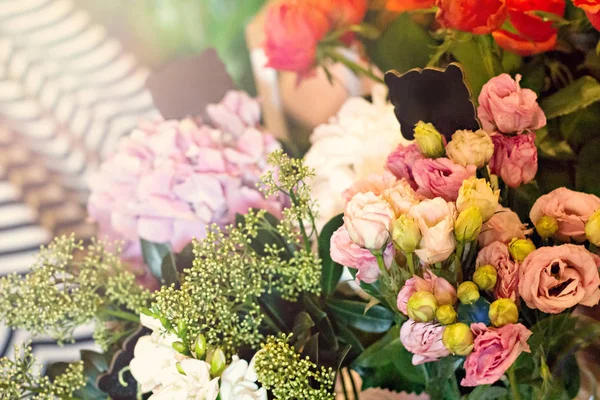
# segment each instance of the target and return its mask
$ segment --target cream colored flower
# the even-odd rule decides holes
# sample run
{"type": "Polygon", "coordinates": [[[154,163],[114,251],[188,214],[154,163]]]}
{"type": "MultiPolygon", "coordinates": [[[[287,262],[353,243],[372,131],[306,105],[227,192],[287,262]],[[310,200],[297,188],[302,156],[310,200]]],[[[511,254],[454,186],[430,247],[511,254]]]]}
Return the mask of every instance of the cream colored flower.
{"type": "Polygon", "coordinates": [[[471,206],[477,207],[481,213],[484,222],[490,219],[494,214],[498,206],[499,190],[494,191],[489,183],[484,179],[478,179],[475,177],[471,177],[464,181],[460,189],[456,205],[459,212],[464,210],[471,206]]]}
{"type": "Polygon", "coordinates": [[[456,241],[454,235],[454,223],[456,211],[454,203],[447,202],[441,198],[435,198],[430,200],[425,200],[411,208],[408,215],[412,217],[418,224],[422,234],[422,238],[415,253],[424,263],[431,264],[446,260],[454,250],[456,246],[456,241]]]}
{"type": "Polygon", "coordinates": [[[468,165],[475,165],[480,168],[486,165],[492,157],[494,152],[494,146],[491,138],[484,130],[479,130],[474,132],[469,130],[459,130],[454,133],[451,140],[446,147],[447,157],[459,164],[465,167],[468,165]]]}

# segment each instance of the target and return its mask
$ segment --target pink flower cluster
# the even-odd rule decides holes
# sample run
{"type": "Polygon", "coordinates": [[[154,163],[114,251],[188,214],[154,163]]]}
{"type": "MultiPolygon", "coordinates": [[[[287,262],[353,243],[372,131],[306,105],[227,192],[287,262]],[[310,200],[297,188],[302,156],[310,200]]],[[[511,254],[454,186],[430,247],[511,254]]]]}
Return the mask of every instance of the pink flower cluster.
{"type": "Polygon", "coordinates": [[[229,92],[221,103],[209,106],[207,112],[211,125],[203,123],[198,119],[144,122],[129,136],[122,139],[117,149],[89,179],[91,193],[88,204],[89,216],[99,224],[100,233],[112,239],[125,240],[123,258],[136,262],[141,260],[140,238],[153,242],[170,244],[173,251],[179,252],[194,238],[203,239],[208,225],[214,223],[221,225],[233,222],[236,213],[246,213],[249,208],[263,208],[276,215],[281,214],[283,203],[279,198],[266,199],[256,188],[259,176],[267,170],[266,156],[280,145],[271,135],[259,131],[260,109],[258,103],[241,92],[229,92]]]}
{"type": "Polygon", "coordinates": [[[498,175],[509,187],[515,187],[531,182],[535,177],[538,166],[538,158],[534,131],[546,126],[546,117],[537,102],[537,95],[531,89],[524,89],[520,87],[521,76],[517,74],[516,81],[507,74],[502,74],[493,78],[483,86],[479,99],[478,116],[484,128],[492,137],[494,144],[494,155],[490,161],[490,169],[492,173],[498,175]]]}

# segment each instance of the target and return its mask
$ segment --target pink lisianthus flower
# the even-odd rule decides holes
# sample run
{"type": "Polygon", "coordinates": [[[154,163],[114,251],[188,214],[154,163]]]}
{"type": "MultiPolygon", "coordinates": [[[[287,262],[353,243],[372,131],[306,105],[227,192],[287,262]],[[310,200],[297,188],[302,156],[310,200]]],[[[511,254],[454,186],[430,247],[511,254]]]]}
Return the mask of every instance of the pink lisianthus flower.
{"type": "Polygon", "coordinates": [[[413,144],[406,146],[400,143],[397,148],[391,153],[389,155],[387,159],[386,169],[395,175],[399,179],[405,179],[415,191],[418,187],[418,186],[414,179],[413,170],[415,162],[425,158],[420,152],[416,144],[413,144]]]}
{"type": "Polygon", "coordinates": [[[343,220],[346,228],[351,239],[360,247],[375,251],[381,250],[389,241],[391,225],[395,217],[395,213],[387,201],[371,192],[356,194],[346,205],[343,220]]]}
{"type": "MultiPolygon", "coordinates": [[[[193,238],[202,239],[205,235],[207,226],[213,223],[223,226],[234,221],[236,213],[246,213],[249,208],[262,208],[279,217],[286,202],[278,196],[267,199],[255,188],[260,176],[267,170],[266,155],[279,148],[278,142],[270,135],[261,132],[255,128],[255,118],[246,116],[238,116],[237,133],[219,130],[191,119],[179,121],[160,121],[142,123],[131,135],[122,139],[117,149],[89,179],[91,194],[87,205],[90,218],[98,223],[100,235],[110,239],[124,241],[124,259],[140,263],[141,257],[140,239],[160,243],[168,243],[174,252],[180,252],[193,238]]],[[[225,97],[245,101],[242,95],[229,94],[225,97]]],[[[213,109],[223,109],[229,106],[217,105],[213,109]]],[[[239,110],[253,107],[240,105],[239,110]]]]}
{"type": "MultiPolygon", "coordinates": [[[[379,278],[380,270],[376,258],[369,250],[360,247],[352,241],[345,227],[343,225],[333,234],[330,240],[331,245],[330,249],[330,253],[332,260],[344,266],[358,270],[355,278],[357,282],[373,283],[379,278]]],[[[390,242],[383,254],[384,260],[386,267],[390,266],[395,253],[393,246],[390,242]]]]}
{"type": "Polygon", "coordinates": [[[418,188],[416,192],[428,198],[440,197],[448,201],[456,201],[462,182],[472,176],[475,176],[477,166],[471,165],[464,167],[447,158],[439,158],[435,159],[422,159],[415,162],[412,173],[418,188]]]}
{"type": "Polygon", "coordinates": [[[420,260],[428,264],[432,264],[446,260],[452,254],[456,247],[456,242],[454,232],[454,223],[456,215],[456,208],[454,203],[448,202],[439,197],[432,199],[424,200],[410,209],[408,215],[414,219],[417,223],[422,235],[421,240],[415,252],[420,260]]]}
{"type": "Polygon", "coordinates": [[[457,299],[457,293],[455,288],[445,279],[437,276],[431,271],[427,271],[423,274],[423,278],[416,275],[406,281],[399,293],[397,299],[397,304],[398,308],[403,314],[408,315],[407,308],[408,301],[412,295],[418,291],[426,291],[434,294],[439,305],[454,304],[457,299]]]}
{"type": "Polygon", "coordinates": [[[532,333],[526,327],[521,324],[509,324],[499,328],[487,327],[482,323],[471,324],[471,330],[475,336],[473,352],[466,357],[464,365],[466,376],[461,382],[461,386],[476,386],[488,384],[492,384],[500,379],[505,372],[515,361],[523,351],[530,352],[530,348],[527,342],[532,333]]]}
{"type": "Polygon", "coordinates": [[[516,302],[518,298],[519,272],[519,263],[512,260],[509,250],[507,245],[501,242],[494,242],[481,249],[477,257],[476,264],[477,268],[487,265],[491,265],[497,270],[497,282],[494,291],[496,298],[508,298],[516,302]]]}
{"type": "Polygon", "coordinates": [[[357,180],[347,189],[342,194],[342,196],[346,202],[350,201],[356,194],[370,192],[378,196],[382,195],[385,190],[395,187],[397,181],[394,175],[389,172],[385,172],[380,174],[371,174],[364,179],[357,180]]]}
{"type": "Polygon", "coordinates": [[[494,154],[489,164],[491,172],[501,177],[508,186],[515,188],[522,184],[526,184],[530,182],[534,179],[538,169],[538,153],[535,144],[535,133],[529,133],[515,136],[507,136],[500,134],[496,134],[492,135],[492,140],[494,144],[494,154]]]}
{"type": "Polygon", "coordinates": [[[571,238],[580,243],[586,241],[585,229],[585,225],[590,217],[596,210],[600,208],[600,198],[594,195],[575,191],[562,187],[538,198],[534,204],[530,212],[530,218],[535,225],[544,216],[549,216],[554,218],[558,224],[558,229],[554,236],[558,239],[564,242],[568,242],[571,238]]]}
{"type": "Polygon", "coordinates": [[[551,247],[547,246],[535,250],[526,257],[520,268],[519,291],[527,306],[548,313],[556,314],[576,305],[595,306],[600,302],[600,279],[598,269],[600,265],[600,257],[588,251],[585,247],[571,244],[551,247]]]}
{"type": "Polygon", "coordinates": [[[546,116],[538,104],[536,93],[529,89],[522,89],[519,84],[521,76],[517,75],[516,80],[505,73],[493,78],[483,86],[479,99],[478,116],[485,130],[489,133],[497,131],[505,134],[520,133],[527,130],[534,130],[539,129],[546,125],[546,116]]]}
{"type": "Polygon", "coordinates": [[[412,363],[415,365],[436,361],[441,358],[450,355],[449,351],[442,342],[442,336],[446,327],[438,324],[416,322],[410,319],[403,323],[400,332],[400,339],[405,348],[413,354],[412,363]]]}
{"type": "Polygon", "coordinates": [[[497,241],[507,244],[514,238],[521,239],[525,239],[526,235],[531,233],[533,229],[527,229],[526,225],[522,223],[518,215],[513,211],[508,208],[498,205],[496,211],[492,217],[482,225],[481,233],[478,238],[479,247],[485,247],[492,243],[497,241]]]}

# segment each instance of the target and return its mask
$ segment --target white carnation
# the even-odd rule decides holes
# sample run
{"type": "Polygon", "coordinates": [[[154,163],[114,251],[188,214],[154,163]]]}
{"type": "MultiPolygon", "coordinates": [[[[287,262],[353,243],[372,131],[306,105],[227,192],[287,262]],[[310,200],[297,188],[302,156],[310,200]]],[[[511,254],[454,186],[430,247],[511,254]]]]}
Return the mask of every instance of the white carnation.
{"type": "Polygon", "coordinates": [[[344,202],[341,193],[357,180],[365,178],[371,174],[383,172],[388,155],[401,143],[406,144],[410,143],[401,134],[400,127],[394,113],[394,106],[386,101],[387,91],[383,84],[374,88],[371,102],[359,97],[350,98],[330,121],[317,127],[311,136],[312,146],[305,158],[307,165],[315,169],[316,175],[311,184],[314,196],[318,202],[320,212],[318,224],[320,228],[330,219],[344,210],[344,202]]]}

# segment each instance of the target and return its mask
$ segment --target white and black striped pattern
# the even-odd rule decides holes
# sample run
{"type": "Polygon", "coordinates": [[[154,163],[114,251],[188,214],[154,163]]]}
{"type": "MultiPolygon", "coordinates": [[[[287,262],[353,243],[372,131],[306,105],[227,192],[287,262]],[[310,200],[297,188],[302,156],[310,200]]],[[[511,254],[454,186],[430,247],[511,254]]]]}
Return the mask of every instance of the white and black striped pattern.
{"type": "MultiPolygon", "coordinates": [[[[150,95],[144,86],[148,71],[138,65],[134,56],[129,53],[82,9],[72,0],[0,0],[0,276],[12,272],[24,273],[31,264],[34,252],[54,235],[73,232],[84,238],[93,235],[93,227],[86,222],[85,201],[87,196],[86,177],[115,146],[119,138],[131,131],[140,119],[156,115],[150,95]]],[[[34,352],[42,362],[76,358],[80,348],[93,346],[89,326],[77,332],[75,345],[66,345],[61,351],[49,338],[35,338],[33,342],[34,352]]],[[[0,325],[0,355],[29,337],[26,332],[12,332],[0,325]]]]}

